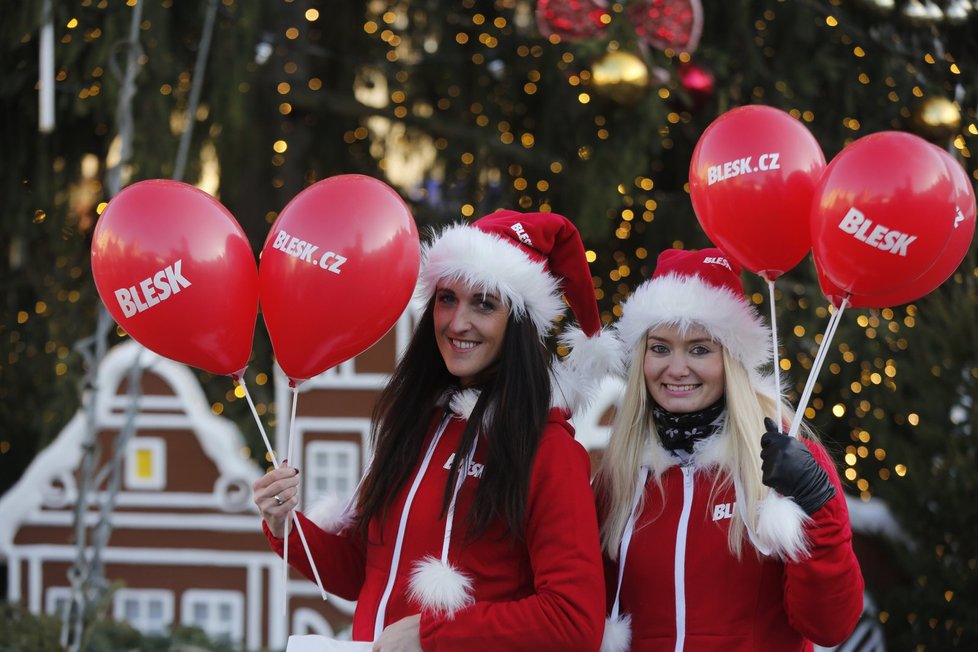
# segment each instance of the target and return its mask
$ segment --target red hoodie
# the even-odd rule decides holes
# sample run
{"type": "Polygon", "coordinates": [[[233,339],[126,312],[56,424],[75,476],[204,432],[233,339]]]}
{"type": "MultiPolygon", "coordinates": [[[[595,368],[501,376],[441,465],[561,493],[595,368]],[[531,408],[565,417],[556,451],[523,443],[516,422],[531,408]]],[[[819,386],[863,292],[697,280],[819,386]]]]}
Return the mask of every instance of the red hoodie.
{"type": "MultiPolygon", "coordinates": [[[[695,461],[688,466],[673,465],[662,473],[662,493],[651,478],[646,485],[644,509],[638,519],[627,553],[620,598],[622,613],[631,615],[631,652],[766,652],[811,651],[814,643],[827,646],[840,644],[852,631],[863,609],[863,579],[851,545],[851,530],[843,491],[836,471],[826,451],[812,440],[804,440],[837,489],[835,496],[812,516],[805,529],[810,557],[794,562],[760,556],[746,539],[739,560],[728,551],[727,534],[731,519],[736,517],[734,487],[713,494],[716,467],[697,468],[695,461]]],[[[618,571],[617,564],[606,560],[611,606],[618,571]]]]}
{"type": "MultiPolygon", "coordinates": [[[[554,409],[549,415],[532,468],[523,538],[517,541],[504,535],[504,524],[498,520],[475,541],[468,541],[466,518],[485,459],[487,445],[481,441],[459,495],[448,560],[473,580],[475,603],[448,618],[423,612],[420,631],[422,648],[427,652],[496,650],[517,651],[594,652],[601,642],[604,608],[604,590],[596,514],[589,484],[589,458],[561,411],[554,409]]],[[[297,512],[326,590],[344,598],[358,601],[353,623],[353,640],[373,640],[375,620],[388,581],[401,516],[410,486],[421,464],[418,459],[413,474],[398,493],[385,522],[374,517],[369,526],[368,543],[349,531],[338,535],[325,532],[297,512]]],[[[414,562],[428,555],[440,556],[445,529],[441,511],[451,456],[457,447],[466,422],[453,417],[446,428],[415,495],[406,524],[395,580],[386,607],[384,626],[422,611],[407,594],[408,577],[414,562]]],[[[311,580],[312,573],[296,532],[289,537],[289,563],[311,580]]],[[[273,549],[281,556],[283,544],[264,527],[273,549]]],[[[429,445],[442,417],[439,413],[433,421],[424,448],[429,445]]]]}

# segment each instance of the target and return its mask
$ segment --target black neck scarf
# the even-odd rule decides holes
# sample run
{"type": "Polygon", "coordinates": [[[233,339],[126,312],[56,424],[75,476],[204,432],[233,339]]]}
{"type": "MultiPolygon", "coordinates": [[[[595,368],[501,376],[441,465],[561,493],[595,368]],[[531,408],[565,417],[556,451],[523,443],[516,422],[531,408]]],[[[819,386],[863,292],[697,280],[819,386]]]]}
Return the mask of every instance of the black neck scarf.
{"type": "Polygon", "coordinates": [[[708,437],[718,431],[722,425],[721,417],[725,409],[725,400],[722,396],[717,402],[701,410],[687,413],[674,413],[667,411],[653,402],[653,420],[663,447],[674,452],[682,450],[691,455],[695,443],[708,437]]]}

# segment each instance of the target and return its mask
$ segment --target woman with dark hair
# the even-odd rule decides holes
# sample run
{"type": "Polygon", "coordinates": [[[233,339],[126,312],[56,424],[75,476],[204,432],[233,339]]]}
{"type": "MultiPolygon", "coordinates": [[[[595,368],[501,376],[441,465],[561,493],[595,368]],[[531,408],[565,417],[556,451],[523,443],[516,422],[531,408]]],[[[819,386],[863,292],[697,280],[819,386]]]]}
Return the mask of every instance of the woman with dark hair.
{"type": "MultiPolygon", "coordinates": [[[[374,641],[374,650],[423,650],[594,651],[599,645],[603,620],[603,583],[596,516],[589,486],[589,458],[567,421],[570,412],[594,386],[615,358],[610,338],[602,334],[591,279],[578,230],[563,216],[499,211],[470,224],[448,227],[425,250],[421,286],[429,300],[412,339],[376,407],[372,437],[374,456],[350,512],[320,529],[297,511],[325,588],[339,596],[358,601],[353,624],[353,640],[374,641]],[[574,347],[569,357],[557,363],[544,339],[564,309],[562,293],[581,327],[565,330],[564,343],[574,347]]],[[[287,467],[272,471],[253,485],[271,547],[281,554],[287,515],[298,504],[296,470],[287,467]]],[[[308,578],[313,576],[296,534],[289,533],[289,561],[308,578]]]]}

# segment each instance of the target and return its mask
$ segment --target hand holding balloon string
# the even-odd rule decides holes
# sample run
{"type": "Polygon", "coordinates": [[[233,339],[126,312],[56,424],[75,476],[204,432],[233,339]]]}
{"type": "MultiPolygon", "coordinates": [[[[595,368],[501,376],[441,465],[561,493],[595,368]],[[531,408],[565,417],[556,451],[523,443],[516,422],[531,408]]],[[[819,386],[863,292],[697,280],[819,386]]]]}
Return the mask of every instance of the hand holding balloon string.
{"type": "Polygon", "coordinates": [[[810,517],[835,495],[836,489],[807,446],[800,440],[781,432],[773,420],[766,417],[764,421],[766,430],[761,438],[762,482],[784,496],[791,497],[810,517]]]}

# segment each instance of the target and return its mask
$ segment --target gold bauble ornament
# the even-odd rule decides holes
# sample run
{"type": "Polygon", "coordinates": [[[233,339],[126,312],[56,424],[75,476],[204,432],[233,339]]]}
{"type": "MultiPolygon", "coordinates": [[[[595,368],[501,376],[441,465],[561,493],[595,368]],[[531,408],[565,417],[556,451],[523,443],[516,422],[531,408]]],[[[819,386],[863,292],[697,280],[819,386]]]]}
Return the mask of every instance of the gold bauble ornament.
{"type": "Polygon", "coordinates": [[[591,70],[591,84],[596,94],[621,104],[632,104],[638,101],[646,92],[649,86],[649,80],[650,76],[648,67],[640,57],[632,53],[620,51],[611,51],[604,54],[592,63],[591,70]]]}
{"type": "Polygon", "coordinates": [[[925,99],[915,107],[911,115],[911,124],[915,133],[932,141],[945,142],[956,134],[961,129],[961,109],[955,102],[943,97],[936,96],[925,99]]]}

